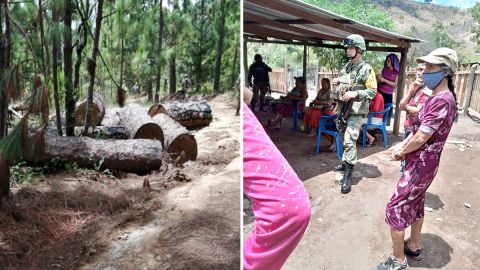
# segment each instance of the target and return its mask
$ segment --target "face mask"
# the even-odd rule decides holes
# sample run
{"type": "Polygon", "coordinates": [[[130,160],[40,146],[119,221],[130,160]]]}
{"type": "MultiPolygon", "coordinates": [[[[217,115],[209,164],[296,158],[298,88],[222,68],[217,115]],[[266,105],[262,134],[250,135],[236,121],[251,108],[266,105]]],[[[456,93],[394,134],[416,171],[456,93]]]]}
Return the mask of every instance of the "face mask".
{"type": "Polygon", "coordinates": [[[433,91],[438,86],[445,76],[445,73],[442,69],[441,71],[430,73],[428,73],[424,72],[423,75],[422,75],[425,86],[433,91]]]}

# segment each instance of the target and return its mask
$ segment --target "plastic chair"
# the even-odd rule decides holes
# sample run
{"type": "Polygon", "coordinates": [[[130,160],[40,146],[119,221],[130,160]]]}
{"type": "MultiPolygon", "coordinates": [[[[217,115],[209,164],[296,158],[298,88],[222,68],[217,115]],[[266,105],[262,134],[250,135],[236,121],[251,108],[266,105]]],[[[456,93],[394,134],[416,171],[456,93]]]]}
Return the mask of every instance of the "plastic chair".
{"type": "Polygon", "coordinates": [[[382,137],[384,145],[384,147],[387,147],[387,137],[386,126],[389,112],[393,106],[393,104],[392,103],[388,103],[384,105],[384,110],[381,112],[372,112],[368,113],[368,119],[367,123],[362,125],[363,130],[362,143],[362,148],[365,148],[366,144],[366,132],[368,131],[368,127],[372,127],[380,129],[382,133],[382,137]],[[383,115],[382,122],[381,124],[373,124],[372,121],[372,117],[376,115],[380,115],[381,114],[383,115]]]}
{"type": "Polygon", "coordinates": [[[305,103],[301,101],[300,101],[296,103],[296,109],[293,113],[292,118],[293,116],[293,129],[296,130],[297,130],[298,126],[298,117],[302,110],[302,105],[305,103]]]}
{"type": "Polygon", "coordinates": [[[342,143],[340,139],[340,134],[336,128],[334,120],[336,119],[337,115],[325,115],[320,118],[319,126],[317,132],[316,155],[316,157],[318,157],[320,150],[320,142],[322,134],[322,133],[327,134],[328,134],[334,137],[336,146],[337,154],[338,159],[342,160],[343,150],[342,143]]]}

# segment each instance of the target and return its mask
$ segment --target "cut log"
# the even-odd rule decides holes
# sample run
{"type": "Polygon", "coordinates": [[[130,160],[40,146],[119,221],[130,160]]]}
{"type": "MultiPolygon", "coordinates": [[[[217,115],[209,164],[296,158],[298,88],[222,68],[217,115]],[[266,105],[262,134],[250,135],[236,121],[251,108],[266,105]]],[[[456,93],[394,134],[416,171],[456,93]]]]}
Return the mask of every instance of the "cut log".
{"type": "Polygon", "coordinates": [[[112,108],[106,110],[105,115],[102,120],[101,125],[106,126],[120,126],[120,120],[119,116],[120,108],[112,108]]]}
{"type": "MultiPolygon", "coordinates": [[[[94,96],[93,98],[92,111],[92,123],[89,123],[89,126],[94,126],[94,127],[100,124],[105,114],[105,112],[104,99],[100,96],[94,96]]],[[[83,126],[85,122],[87,102],[87,99],[84,100],[78,104],[74,114],[75,120],[75,125],[78,126],[83,126]]]]}
{"type": "Polygon", "coordinates": [[[162,163],[162,144],[157,140],[148,140],[144,139],[134,140],[99,140],[86,137],[61,137],[59,136],[51,137],[45,136],[45,156],[42,162],[46,162],[54,157],[59,157],[70,162],[76,162],[79,166],[88,167],[98,166],[101,160],[103,159],[101,170],[108,169],[141,174],[145,174],[159,169],[162,163]]]}
{"type": "Polygon", "coordinates": [[[212,120],[212,113],[211,109],[206,100],[193,100],[191,101],[170,101],[159,104],[156,104],[150,107],[148,114],[152,117],[156,115],[161,113],[166,114],[185,127],[189,128],[197,128],[201,127],[208,126],[212,120]]]}
{"type": "Polygon", "coordinates": [[[177,122],[169,116],[165,114],[157,114],[152,118],[155,123],[159,125],[162,129],[164,133],[164,149],[169,153],[172,158],[177,159],[178,157],[178,162],[183,163],[189,160],[195,160],[197,156],[198,149],[197,148],[197,143],[193,135],[190,134],[186,128],[182,126],[177,122]]]}
{"type": "MultiPolygon", "coordinates": [[[[90,128],[90,132],[87,136],[92,138],[101,139],[124,139],[122,140],[128,139],[126,128],[122,126],[98,126],[93,129],[93,132],[90,128]]],[[[82,136],[84,129],[83,127],[75,127],[75,133],[74,131],[75,136],[82,136]]]]}
{"type": "Polygon", "coordinates": [[[122,109],[119,114],[120,121],[120,125],[126,128],[129,139],[155,139],[160,141],[164,146],[164,135],[162,129],[153,121],[151,117],[147,114],[146,109],[137,104],[129,104],[122,109]]]}

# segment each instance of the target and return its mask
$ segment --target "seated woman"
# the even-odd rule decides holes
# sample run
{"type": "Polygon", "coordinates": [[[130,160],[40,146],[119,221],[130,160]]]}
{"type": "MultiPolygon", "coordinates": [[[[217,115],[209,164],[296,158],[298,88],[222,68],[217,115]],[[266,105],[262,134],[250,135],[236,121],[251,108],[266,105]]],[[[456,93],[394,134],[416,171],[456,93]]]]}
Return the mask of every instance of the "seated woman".
{"type": "Polygon", "coordinates": [[[308,93],[306,87],[306,82],[304,77],[295,77],[295,86],[287,95],[287,96],[282,99],[276,108],[277,114],[274,119],[269,119],[267,122],[267,127],[275,128],[279,128],[280,123],[282,119],[291,116],[293,112],[297,109],[297,103],[301,102],[300,108],[303,109],[305,105],[305,101],[308,97],[308,93]]]}
{"type": "Polygon", "coordinates": [[[315,131],[318,127],[319,122],[323,114],[324,115],[328,115],[332,114],[331,105],[329,101],[330,99],[330,88],[331,90],[330,80],[327,78],[323,78],[321,81],[321,88],[318,92],[316,97],[313,101],[311,105],[305,112],[304,118],[304,122],[307,128],[307,136],[311,137],[315,136],[315,131]]]}
{"type": "MultiPolygon", "coordinates": [[[[381,93],[377,91],[376,94],[372,100],[370,101],[369,112],[382,112],[384,109],[384,101],[383,97],[381,93]]],[[[375,142],[375,137],[369,134],[368,131],[363,131],[363,126],[362,124],[361,132],[366,132],[367,140],[367,145],[369,146],[373,146],[375,142]]],[[[377,114],[372,117],[372,119],[371,123],[380,125],[383,121],[383,114],[377,114]]],[[[369,123],[368,122],[368,118],[364,118],[363,120],[363,124],[369,123]]],[[[374,127],[369,127],[370,130],[374,127]]]]}

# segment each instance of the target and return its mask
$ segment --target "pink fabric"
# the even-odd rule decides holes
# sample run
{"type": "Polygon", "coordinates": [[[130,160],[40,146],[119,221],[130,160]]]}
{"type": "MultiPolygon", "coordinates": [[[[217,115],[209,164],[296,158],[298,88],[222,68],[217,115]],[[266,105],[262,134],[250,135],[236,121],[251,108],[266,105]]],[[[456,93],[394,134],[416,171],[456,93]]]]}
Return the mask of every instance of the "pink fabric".
{"type": "Polygon", "coordinates": [[[252,201],[252,209],[256,219],[252,232],[244,244],[244,269],[277,270],[281,268],[300,240],[305,231],[310,219],[310,204],[309,197],[302,183],[289,164],[267,135],[261,125],[245,103],[243,107],[244,161],[243,169],[244,173],[244,194],[252,201]]]}
{"type": "MultiPolygon", "coordinates": [[[[398,72],[394,70],[390,71],[388,68],[384,68],[382,71],[382,77],[392,82],[395,82],[396,77],[398,76],[398,72]]],[[[394,87],[382,82],[378,86],[378,91],[388,94],[393,94],[394,90],[394,87]]]]}

